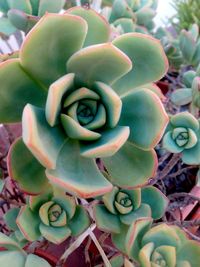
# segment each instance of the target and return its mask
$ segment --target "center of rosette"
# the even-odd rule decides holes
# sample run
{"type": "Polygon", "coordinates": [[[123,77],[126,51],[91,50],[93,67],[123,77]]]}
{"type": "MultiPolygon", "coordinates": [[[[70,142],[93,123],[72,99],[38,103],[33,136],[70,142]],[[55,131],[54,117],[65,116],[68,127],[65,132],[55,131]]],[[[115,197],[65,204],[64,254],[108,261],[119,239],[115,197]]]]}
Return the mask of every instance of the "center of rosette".
{"type": "Polygon", "coordinates": [[[117,193],[115,200],[115,207],[119,213],[123,214],[127,214],[131,212],[133,209],[133,202],[131,198],[127,193],[121,191],[117,193]]]}

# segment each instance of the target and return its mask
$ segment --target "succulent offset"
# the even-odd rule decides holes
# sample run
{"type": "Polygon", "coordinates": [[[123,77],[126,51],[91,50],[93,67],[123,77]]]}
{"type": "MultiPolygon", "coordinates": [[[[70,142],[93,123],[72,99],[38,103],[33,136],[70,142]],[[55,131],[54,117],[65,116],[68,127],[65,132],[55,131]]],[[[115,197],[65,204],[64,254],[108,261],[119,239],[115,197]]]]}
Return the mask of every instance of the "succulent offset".
{"type": "Polygon", "coordinates": [[[200,163],[200,135],[199,122],[193,115],[188,112],[182,112],[175,115],[171,116],[169,125],[163,138],[163,146],[164,148],[172,153],[181,153],[181,157],[184,163],[191,165],[199,165],[200,163]]]}
{"type": "Polygon", "coordinates": [[[155,220],[160,219],[164,214],[168,204],[168,200],[162,192],[152,186],[148,186],[141,189],[127,190],[114,187],[112,191],[106,194],[102,198],[103,204],[96,204],[94,208],[94,214],[98,228],[106,232],[110,232],[112,236],[113,243],[120,249],[124,252],[123,243],[121,241],[124,237],[128,230],[130,225],[135,221],[140,218],[151,217],[155,220]]]}
{"type": "Polygon", "coordinates": [[[198,241],[189,240],[184,231],[176,226],[170,226],[163,223],[159,225],[155,226],[151,228],[152,221],[153,220],[149,219],[142,218],[132,224],[127,235],[126,240],[126,250],[128,255],[133,259],[139,263],[141,267],[198,267],[200,260],[200,247],[198,241]]]}
{"type": "Polygon", "coordinates": [[[50,189],[43,193],[37,196],[30,196],[28,204],[22,207],[16,219],[17,225],[24,236],[28,241],[34,241],[38,239],[42,236],[52,243],[59,244],[65,240],[71,235],[76,236],[82,233],[90,224],[90,220],[87,213],[82,206],[76,204],[75,199],[70,196],[65,194],[64,192],[54,188],[53,191],[50,189]]]}
{"type": "Polygon", "coordinates": [[[190,111],[192,112],[195,108],[199,110],[200,106],[200,76],[199,78],[200,72],[199,73],[200,68],[198,66],[197,71],[195,71],[191,70],[184,73],[183,76],[183,88],[180,88],[174,91],[171,95],[171,99],[174,104],[180,106],[186,105],[190,104],[190,111]]]}
{"type": "Polygon", "coordinates": [[[37,22],[46,12],[53,12],[58,13],[63,7],[65,3],[65,0],[58,0],[54,1],[50,0],[1,0],[0,5],[0,11],[4,13],[4,17],[0,17],[0,32],[6,35],[10,35],[14,33],[18,29],[26,32],[30,30],[37,22]]]}
{"type": "MultiPolygon", "coordinates": [[[[23,141],[39,162],[47,169],[46,174],[49,180],[64,188],[68,191],[81,197],[90,197],[103,194],[112,190],[112,184],[122,187],[131,188],[148,183],[149,178],[153,176],[157,166],[157,159],[154,148],[160,140],[167,124],[168,117],[158,96],[152,92],[152,83],[160,79],[166,73],[168,65],[166,57],[159,41],[149,36],[137,33],[126,34],[117,38],[111,43],[109,42],[110,28],[103,18],[91,9],[77,7],[68,10],[65,14],[47,14],[41,19],[27,36],[19,52],[19,58],[7,60],[0,65],[0,81],[4,80],[0,92],[0,121],[8,123],[20,121],[23,111],[23,141]],[[102,158],[110,177],[110,181],[105,178],[99,170],[95,162],[95,158],[102,158]],[[146,168],[142,166],[141,161],[145,160],[146,168]],[[126,176],[122,179],[124,172],[125,165],[126,176]],[[18,107],[13,110],[13,105],[18,107]]],[[[10,151],[10,161],[17,161],[15,149],[10,151]]],[[[11,177],[19,176],[16,169],[10,168],[11,177]]],[[[37,173],[35,177],[40,185],[41,176],[37,173]]],[[[19,165],[24,164],[18,158],[19,165]]],[[[25,155],[22,147],[21,153],[25,155]]],[[[22,174],[20,178],[25,180],[22,174]]]]}

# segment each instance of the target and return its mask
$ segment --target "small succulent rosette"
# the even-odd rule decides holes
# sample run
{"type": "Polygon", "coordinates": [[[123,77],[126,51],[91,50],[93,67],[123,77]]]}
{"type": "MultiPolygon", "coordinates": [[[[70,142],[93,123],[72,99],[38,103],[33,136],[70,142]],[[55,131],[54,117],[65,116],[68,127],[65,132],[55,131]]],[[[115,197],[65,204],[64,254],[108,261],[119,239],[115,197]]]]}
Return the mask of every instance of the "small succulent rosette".
{"type": "Polygon", "coordinates": [[[0,248],[4,248],[6,250],[0,251],[0,266],[5,267],[15,266],[16,267],[51,267],[51,265],[45,260],[33,254],[28,254],[23,250],[21,248],[17,242],[16,241],[0,232],[0,248]]]}
{"type": "Polygon", "coordinates": [[[199,121],[191,114],[187,112],[183,112],[175,115],[171,117],[166,133],[164,136],[163,141],[163,147],[167,150],[172,153],[181,153],[181,156],[182,160],[185,164],[192,165],[199,165],[200,163],[200,144],[199,140],[200,136],[199,121]]]}
{"type": "Polygon", "coordinates": [[[0,11],[4,13],[5,16],[0,18],[0,32],[6,35],[10,35],[14,33],[17,29],[26,32],[30,30],[46,12],[58,13],[63,7],[65,3],[65,0],[58,0],[54,1],[50,0],[16,0],[18,1],[12,0],[0,0],[0,11]]]}
{"type": "Polygon", "coordinates": [[[193,107],[200,109],[200,65],[197,70],[198,71],[194,71],[192,70],[188,71],[183,74],[183,86],[185,87],[175,90],[171,95],[171,99],[174,104],[178,106],[181,106],[191,104],[191,112],[193,109],[193,107]]]}
{"type": "Polygon", "coordinates": [[[156,188],[152,186],[148,186],[148,187],[131,190],[121,189],[114,187],[112,191],[106,194],[102,198],[103,204],[96,204],[94,208],[94,216],[96,221],[97,227],[103,231],[111,233],[113,242],[118,249],[124,251],[124,237],[128,230],[130,225],[139,218],[144,217],[151,217],[155,220],[160,219],[164,214],[168,204],[168,200],[162,192],[156,188]]]}
{"type": "Polygon", "coordinates": [[[134,32],[148,33],[148,30],[152,30],[154,26],[154,24],[153,19],[156,14],[157,2],[157,0],[149,1],[148,0],[144,1],[136,1],[132,0],[128,1],[122,0],[116,0],[112,1],[103,1],[103,5],[111,6],[103,8],[102,13],[108,20],[111,23],[116,27],[123,33],[134,32]]]}
{"type": "Polygon", "coordinates": [[[66,240],[70,236],[76,236],[80,234],[90,226],[90,220],[88,214],[85,209],[81,206],[76,204],[75,199],[72,197],[59,190],[54,188],[54,192],[50,191],[37,196],[30,196],[28,204],[22,207],[16,219],[16,223],[20,230],[28,241],[34,241],[40,238],[41,236],[45,238],[49,241],[55,244],[59,244],[66,240]]]}
{"type": "Polygon", "coordinates": [[[151,228],[152,220],[147,218],[142,218],[137,221],[131,225],[128,234],[126,238],[126,250],[129,257],[133,259],[142,267],[198,267],[200,260],[200,246],[197,241],[189,240],[184,231],[176,226],[170,226],[164,223],[151,228]]]}
{"type": "MultiPolygon", "coordinates": [[[[19,58],[7,60],[0,65],[0,122],[9,123],[21,121],[22,111],[23,139],[25,144],[35,157],[46,170],[46,174],[49,180],[64,188],[69,192],[83,198],[96,197],[112,190],[112,183],[121,187],[134,187],[146,184],[149,178],[153,176],[157,167],[157,158],[154,148],[160,140],[168,122],[168,118],[161,101],[155,92],[157,88],[153,83],[158,80],[167,72],[168,62],[160,42],[152,37],[137,33],[124,34],[109,43],[110,33],[109,23],[93,10],[79,7],[69,9],[65,14],[46,14],[28,34],[19,52],[19,58]],[[95,161],[96,158],[101,158],[113,180],[106,179],[99,170],[95,161]],[[145,169],[141,163],[145,161],[145,169]]],[[[20,166],[27,164],[28,160],[22,161],[14,150],[20,148],[16,143],[10,151],[9,164],[11,177],[17,180],[21,178],[25,181],[23,172],[18,172],[20,166]]],[[[37,173],[30,175],[29,182],[34,176],[38,185],[44,182],[43,176],[37,173]]],[[[21,146],[20,155],[27,154],[21,146]]],[[[36,170],[36,166],[30,169],[36,170]]],[[[28,193],[32,193],[30,187],[28,193]]]]}

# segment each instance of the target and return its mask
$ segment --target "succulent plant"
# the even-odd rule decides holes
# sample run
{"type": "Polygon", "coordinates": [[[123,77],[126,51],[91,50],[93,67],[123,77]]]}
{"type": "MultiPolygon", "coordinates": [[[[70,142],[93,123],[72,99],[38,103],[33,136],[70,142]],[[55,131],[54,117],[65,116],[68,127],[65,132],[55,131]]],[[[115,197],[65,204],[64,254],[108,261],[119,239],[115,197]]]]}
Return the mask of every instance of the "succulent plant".
{"type": "Polygon", "coordinates": [[[65,3],[65,0],[55,0],[57,1],[49,0],[16,0],[18,1],[12,0],[1,0],[0,7],[0,11],[4,13],[4,17],[0,18],[0,32],[6,35],[9,35],[14,33],[17,29],[26,32],[30,30],[36,23],[39,19],[39,17],[41,17],[47,12],[52,12],[56,13],[60,11],[63,7],[65,3]]]}
{"type": "MultiPolygon", "coordinates": [[[[112,190],[112,183],[121,187],[131,188],[147,183],[149,178],[154,174],[157,166],[157,159],[154,148],[160,140],[167,124],[168,117],[159,98],[148,87],[152,88],[152,82],[160,79],[167,71],[168,63],[160,43],[152,37],[137,33],[126,34],[115,39],[112,43],[108,43],[109,37],[109,26],[101,16],[91,9],[77,7],[68,10],[66,14],[46,14],[26,37],[19,54],[19,58],[8,60],[0,64],[0,81],[2,85],[0,89],[0,122],[7,123],[20,121],[23,110],[23,141],[39,162],[47,169],[46,174],[51,181],[71,192],[81,197],[90,197],[100,195],[112,190]],[[101,158],[112,178],[109,182],[99,170],[94,158],[101,158]],[[145,160],[146,168],[142,167],[145,160]],[[126,172],[126,179],[122,178],[126,172]]],[[[25,167],[26,159],[23,164],[15,151],[16,145],[11,149],[9,162],[25,167]]],[[[19,177],[17,170],[11,165],[10,172],[12,178],[19,177]]],[[[26,154],[21,146],[20,151],[21,155],[26,154]]],[[[36,171],[35,180],[41,178],[36,171]]],[[[22,174],[21,179],[26,174],[22,174]]]]}
{"type": "Polygon", "coordinates": [[[167,150],[173,153],[181,153],[181,157],[183,162],[190,165],[199,165],[200,163],[200,135],[199,122],[193,115],[188,112],[182,112],[175,115],[171,116],[169,124],[163,139],[163,147],[167,150]]]}
{"type": "Polygon", "coordinates": [[[70,236],[76,236],[82,233],[90,224],[90,220],[87,213],[83,207],[79,205],[76,205],[75,199],[71,196],[67,195],[62,191],[55,188],[52,189],[50,188],[38,196],[30,196],[29,203],[21,208],[16,220],[17,225],[23,234],[26,239],[30,241],[34,241],[41,237],[41,236],[45,238],[49,241],[56,244],[60,244],[70,236]]]}
{"type": "Polygon", "coordinates": [[[199,73],[200,68],[198,66],[197,71],[195,71],[191,70],[184,73],[183,76],[183,87],[176,90],[171,94],[171,99],[174,104],[180,106],[186,105],[190,104],[190,109],[191,111],[196,107],[199,111],[200,107],[200,71],[199,73]]]}
{"type": "Polygon", "coordinates": [[[112,7],[104,7],[102,11],[102,13],[107,19],[107,20],[120,30],[121,33],[135,32],[148,33],[148,30],[152,30],[154,27],[153,19],[156,14],[157,2],[157,0],[147,0],[143,1],[137,0],[139,1],[129,0],[130,1],[122,0],[115,0],[113,1],[105,1],[104,0],[103,5],[107,5],[112,7]]]}
{"type": "Polygon", "coordinates": [[[94,210],[94,215],[98,228],[103,231],[112,233],[112,239],[114,244],[118,247],[118,236],[121,235],[121,230],[123,236],[126,228],[127,232],[129,224],[130,225],[139,218],[144,217],[151,217],[156,220],[161,218],[164,215],[168,202],[167,198],[159,190],[152,186],[148,186],[148,187],[131,190],[120,189],[115,186],[112,191],[106,194],[102,198],[103,204],[99,204],[95,205],[94,210]]]}
{"type": "Polygon", "coordinates": [[[8,267],[12,266],[19,267],[51,267],[51,265],[45,260],[33,254],[28,254],[23,250],[21,248],[16,241],[0,232],[0,246],[1,248],[5,248],[7,250],[1,251],[0,252],[0,265],[4,267],[8,267]]]}
{"type": "Polygon", "coordinates": [[[189,240],[183,230],[182,230],[176,226],[170,226],[164,223],[158,225],[151,228],[152,220],[147,218],[142,218],[132,224],[126,237],[126,250],[129,257],[133,259],[139,263],[141,267],[187,267],[198,267],[200,260],[200,246],[198,242],[191,240],[189,240]]]}

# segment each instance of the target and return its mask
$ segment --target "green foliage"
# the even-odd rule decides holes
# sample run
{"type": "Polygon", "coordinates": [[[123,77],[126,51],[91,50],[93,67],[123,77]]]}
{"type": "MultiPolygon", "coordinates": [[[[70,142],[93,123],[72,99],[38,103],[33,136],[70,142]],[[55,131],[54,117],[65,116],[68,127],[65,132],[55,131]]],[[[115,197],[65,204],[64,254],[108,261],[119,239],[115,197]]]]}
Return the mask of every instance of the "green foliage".
{"type": "Polygon", "coordinates": [[[197,26],[200,26],[200,16],[199,12],[200,8],[200,4],[199,0],[173,0],[173,6],[175,9],[177,13],[172,19],[173,24],[174,24],[179,31],[183,29],[187,29],[188,30],[191,26],[191,25],[195,23],[199,25],[197,26]],[[175,21],[178,20],[178,22],[175,21]]]}
{"type": "Polygon", "coordinates": [[[122,0],[115,0],[111,1],[103,1],[103,5],[108,6],[103,8],[102,13],[107,19],[111,23],[115,26],[120,33],[136,32],[147,33],[154,28],[154,24],[153,19],[156,14],[157,0],[150,0],[140,1],[128,0],[130,1],[122,0]]]}
{"type": "Polygon", "coordinates": [[[54,1],[50,0],[19,0],[15,1],[11,0],[1,0],[0,7],[0,11],[4,13],[5,17],[1,18],[0,19],[0,32],[6,35],[10,35],[14,33],[17,29],[22,31],[27,32],[38,22],[39,18],[39,17],[43,16],[46,12],[57,13],[62,9],[65,3],[65,0],[58,0],[54,1]]]}

